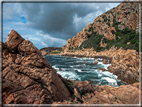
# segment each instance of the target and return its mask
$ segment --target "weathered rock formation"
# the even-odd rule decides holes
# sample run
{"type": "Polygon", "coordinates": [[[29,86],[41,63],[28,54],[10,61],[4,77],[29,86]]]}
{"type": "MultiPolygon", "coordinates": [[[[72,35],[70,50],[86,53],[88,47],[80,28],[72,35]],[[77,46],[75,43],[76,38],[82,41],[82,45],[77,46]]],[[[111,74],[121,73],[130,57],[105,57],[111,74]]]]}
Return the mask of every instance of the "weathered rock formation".
{"type": "Polygon", "coordinates": [[[42,103],[50,104],[55,101],[62,101],[66,99],[70,96],[70,93],[64,84],[58,76],[55,69],[51,66],[47,60],[42,56],[40,51],[28,40],[26,40],[19,35],[16,31],[12,30],[11,31],[8,35],[7,41],[8,42],[2,43],[2,89],[3,93],[2,94],[2,98],[3,104],[44,104],[42,103]]]}
{"type": "Polygon", "coordinates": [[[67,45],[62,47],[63,50],[66,51],[73,49],[75,49],[80,46],[83,42],[84,41],[88,39],[87,36],[88,34],[92,34],[93,32],[97,32],[98,34],[103,35],[102,40],[100,42],[100,46],[102,47],[106,47],[107,44],[106,43],[102,43],[103,38],[105,37],[107,39],[112,40],[116,38],[116,35],[114,34],[116,31],[116,25],[120,31],[127,27],[129,29],[133,29],[137,31],[138,33],[139,27],[138,29],[139,19],[139,3],[129,2],[126,3],[122,2],[115,8],[109,10],[96,18],[92,24],[90,23],[84,28],[83,29],[81,32],[77,33],[78,34],[71,39],[68,39],[67,44],[67,45]]]}
{"type": "Polygon", "coordinates": [[[94,86],[89,82],[87,81],[81,82],[83,81],[78,82],[76,81],[72,81],[72,86],[70,86],[74,89],[73,93],[74,93],[72,97],[67,100],[65,100],[62,102],[53,102],[53,104],[139,104],[139,83],[135,83],[131,85],[123,85],[117,88],[116,88],[112,86],[107,85],[103,86],[101,86],[98,84],[94,86]]]}

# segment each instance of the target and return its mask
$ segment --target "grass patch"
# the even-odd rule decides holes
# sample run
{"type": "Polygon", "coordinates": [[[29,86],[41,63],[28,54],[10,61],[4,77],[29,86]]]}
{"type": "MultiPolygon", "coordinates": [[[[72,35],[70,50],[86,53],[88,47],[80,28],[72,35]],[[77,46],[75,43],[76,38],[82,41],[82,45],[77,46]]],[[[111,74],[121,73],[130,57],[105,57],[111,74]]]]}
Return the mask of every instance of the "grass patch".
{"type": "Polygon", "coordinates": [[[57,54],[61,53],[61,51],[59,52],[60,51],[56,52],[47,52],[47,54],[57,54]]]}

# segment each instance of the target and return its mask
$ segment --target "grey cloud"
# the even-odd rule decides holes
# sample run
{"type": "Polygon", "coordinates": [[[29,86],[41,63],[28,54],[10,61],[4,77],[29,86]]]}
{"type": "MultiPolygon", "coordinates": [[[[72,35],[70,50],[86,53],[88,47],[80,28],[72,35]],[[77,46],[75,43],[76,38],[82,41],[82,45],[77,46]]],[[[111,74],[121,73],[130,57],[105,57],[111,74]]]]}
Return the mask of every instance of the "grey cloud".
{"type": "Polygon", "coordinates": [[[14,18],[12,17],[14,16],[18,16],[18,12],[17,14],[11,6],[10,7],[8,3],[3,3],[3,9],[4,7],[3,14],[3,18],[8,19],[14,18]],[[6,9],[5,10],[5,8],[6,8],[6,9]]]}
{"type": "MultiPolygon", "coordinates": [[[[38,30],[42,30],[45,34],[49,34],[54,37],[59,38],[61,38],[67,40],[68,38],[72,38],[74,36],[85,27],[86,27],[89,22],[88,22],[87,21],[87,18],[84,18],[85,17],[89,14],[90,14],[91,12],[94,17],[94,19],[92,19],[91,18],[93,24],[93,20],[95,19],[96,15],[95,13],[99,10],[100,11],[105,12],[106,10],[109,6],[107,3],[101,3],[97,4],[89,3],[21,3],[21,8],[22,10],[25,14],[27,21],[26,25],[29,27],[30,27],[34,28],[38,30]],[[82,22],[78,21],[79,23],[74,23],[74,17],[76,13],[77,15],[77,17],[81,19],[86,19],[85,21],[81,23],[82,22]],[[77,24],[81,24],[77,26],[80,26],[77,30],[76,26],[77,24]],[[98,8],[95,7],[98,6],[98,8]]],[[[90,20],[89,18],[88,21],[91,21],[90,20]]]]}
{"type": "Polygon", "coordinates": [[[51,37],[50,35],[45,34],[41,31],[37,32],[36,31],[36,36],[42,37],[42,40],[41,41],[43,45],[47,47],[48,46],[52,47],[56,46],[57,47],[61,47],[67,43],[65,40],[58,38],[51,37]]]}

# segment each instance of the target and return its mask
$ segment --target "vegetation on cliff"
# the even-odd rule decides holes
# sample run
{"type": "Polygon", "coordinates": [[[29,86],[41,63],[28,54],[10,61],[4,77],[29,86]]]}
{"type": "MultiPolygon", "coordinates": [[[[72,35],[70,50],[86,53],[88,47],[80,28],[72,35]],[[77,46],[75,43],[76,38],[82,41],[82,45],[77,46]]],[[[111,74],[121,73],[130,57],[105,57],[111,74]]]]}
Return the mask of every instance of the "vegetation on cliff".
{"type": "Polygon", "coordinates": [[[139,20],[139,4],[137,3],[121,3],[116,7],[107,11],[101,15],[96,18],[92,24],[90,23],[80,32],[75,36],[71,39],[68,40],[67,45],[62,47],[62,49],[66,51],[71,50],[77,50],[85,48],[91,48],[93,47],[95,51],[102,51],[106,49],[110,49],[112,47],[117,47],[117,49],[121,48],[121,47],[125,49],[135,49],[138,53],[139,51],[139,32],[138,34],[139,28],[139,24],[138,26],[139,20]]]}
{"type": "Polygon", "coordinates": [[[53,54],[60,54],[62,52],[62,48],[58,47],[43,47],[45,48],[41,48],[40,51],[44,54],[42,55],[53,54]]]}
{"type": "MultiPolygon", "coordinates": [[[[117,35],[116,36],[115,39],[111,40],[109,40],[104,37],[102,41],[102,43],[106,43],[107,44],[106,47],[101,47],[100,44],[101,40],[103,36],[104,35],[100,35],[96,33],[98,32],[94,32],[92,34],[88,34],[87,32],[87,37],[88,39],[83,42],[78,49],[87,48],[91,48],[93,47],[95,51],[102,51],[106,49],[109,49],[114,46],[118,48],[118,49],[122,47],[125,49],[136,49],[134,50],[139,51],[139,33],[135,33],[137,32],[134,30],[133,30],[126,28],[122,29],[124,30],[119,30],[118,28],[118,24],[116,27],[117,21],[115,25],[114,23],[116,30],[116,31],[115,33],[112,29],[113,34],[117,35]]],[[[93,29],[91,30],[93,31],[93,29]]]]}

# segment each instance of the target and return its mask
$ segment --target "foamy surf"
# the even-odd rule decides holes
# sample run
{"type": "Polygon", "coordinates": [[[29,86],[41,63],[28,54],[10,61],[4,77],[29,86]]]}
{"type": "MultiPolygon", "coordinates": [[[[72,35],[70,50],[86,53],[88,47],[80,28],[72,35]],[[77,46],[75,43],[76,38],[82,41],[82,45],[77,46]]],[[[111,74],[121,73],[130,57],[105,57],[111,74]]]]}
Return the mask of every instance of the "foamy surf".
{"type": "Polygon", "coordinates": [[[103,68],[107,69],[108,66],[110,66],[110,64],[103,64],[103,62],[98,60],[102,60],[103,59],[99,58],[94,60],[94,58],[82,58],[70,57],[66,57],[58,56],[48,55],[50,56],[45,56],[45,57],[49,62],[52,66],[52,67],[56,69],[58,74],[59,74],[64,78],[66,78],[78,81],[86,81],[84,80],[92,81],[93,84],[96,84],[101,83],[101,85],[111,85],[117,87],[120,85],[122,85],[122,82],[116,78],[118,77],[107,71],[102,72],[102,71],[97,68],[103,68]],[[97,60],[98,62],[98,64],[96,65],[93,63],[97,60]],[[115,80],[115,82],[111,82],[110,80],[115,80]],[[61,71],[59,71],[59,68],[61,68],[61,71]]]}

